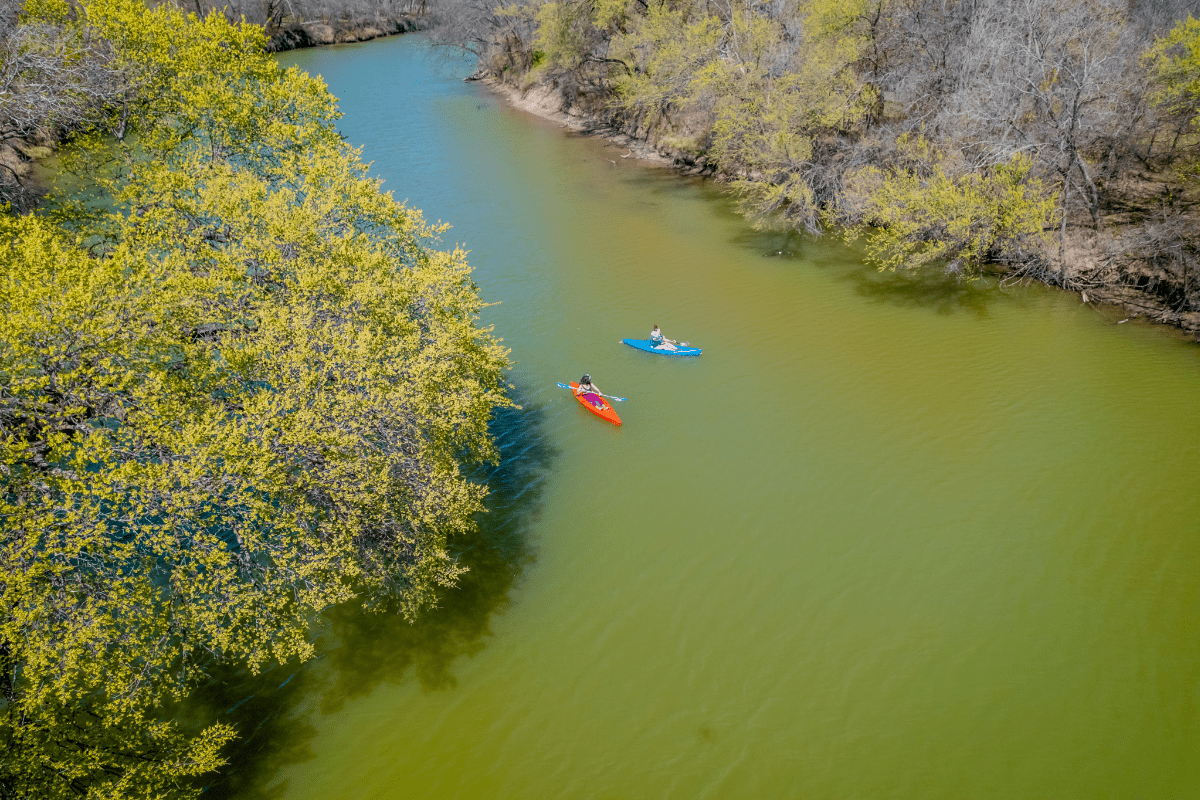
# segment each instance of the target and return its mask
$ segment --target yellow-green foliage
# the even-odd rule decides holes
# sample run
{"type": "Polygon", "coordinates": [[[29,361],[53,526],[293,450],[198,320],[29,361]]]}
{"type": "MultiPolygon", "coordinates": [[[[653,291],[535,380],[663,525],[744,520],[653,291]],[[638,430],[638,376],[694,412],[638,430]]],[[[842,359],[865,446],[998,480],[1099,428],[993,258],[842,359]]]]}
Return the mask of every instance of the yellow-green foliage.
{"type": "Polygon", "coordinates": [[[562,2],[548,2],[539,7],[535,13],[538,30],[533,44],[543,55],[544,63],[571,69],[577,67],[588,54],[589,39],[588,34],[592,25],[589,6],[566,0],[562,2]]]}
{"type": "Polygon", "coordinates": [[[1055,216],[1056,198],[1039,180],[1029,178],[1031,160],[1020,155],[985,172],[948,175],[940,157],[924,140],[900,140],[901,151],[917,155],[914,168],[883,171],[875,167],[863,167],[848,177],[848,190],[863,200],[865,222],[848,230],[849,239],[867,234],[867,260],[881,269],[909,269],[938,263],[950,270],[974,274],[984,263],[1014,252],[1023,244],[1042,235],[1055,216]]]}
{"type": "Polygon", "coordinates": [[[717,11],[708,6],[653,6],[631,24],[629,33],[614,37],[612,51],[634,67],[628,75],[616,74],[613,78],[621,105],[630,110],[691,108],[708,110],[711,122],[707,155],[721,170],[742,176],[736,185],[744,210],[759,222],[780,210],[809,220],[816,215],[816,201],[808,177],[816,139],[849,129],[861,121],[875,100],[874,89],[859,82],[851,68],[866,40],[860,29],[860,7],[821,0],[807,0],[798,7],[805,33],[799,42],[789,37],[780,21],[763,16],[753,3],[735,2],[717,11]]]}
{"type": "Polygon", "coordinates": [[[130,414],[139,383],[162,375],[172,358],[157,300],[147,291],[152,265],[125,249],[115,258],[98,261],[85,255],[40,220],[0,218],[6,245],[0,256],[0,349],[3,415],[0,576],[4,607],[0,621],[0,666],[5,704],[0,719],[0,784],[14,797],[75,797],[85,789],[100,797],[139,797],[172,792],[191,776],[221,765],[217,750],[233,733],[227,726],[216,724],[190,740],[169,723],[152,719],[156,705],[178,696],[179,682],[157,674],[176,665],[180,637],[168,608],[154,549],[155,532],[138,537],[134,517],[149,517],[140,492],[125,493],[118,439],[111,435],[120,418],[130,414]]]}
{"type": "Polygon", "coordinates": [[[0,692],[0,788],[6,796],[158,797],[187,795],[189,777],[220,766],[219,748],[234,733],[222,724],[187,733],[161,717],[161,706],[182,696],[215,658],[257,667],[311,653],[307,625],[319,610],[356,595],[411,616],[434,602],[437,587],[453,584],[461,569],[447,551],[447,537],[470,526],[486,490],[463,476],[459,463],[496,458],[486,427],[492,410],[502,403],[506,351],[476,320],[482,305],[462,252],[436,250],[438,229],[384,193],[331,125],[337,108],[323,84],[296,70],[283,71],[261,52],[261,32],[125,0],[96,0],[83,6],[87,21],[113,39],[131,81],[128,102],[109,110],[120,143],[85,136],[69,160],[90,182],[91,205],[61,197],[54,216],[5,218],[0,259],[0,525],[0,692]]]}
{"type": "Polygon", "coordinates": [[[537,25],[534,47],[542,54],[545,66],[568,70],[576,69],[589,60],[604,59],[607,51],[608,36],[625,21],[627,0],[554,0],[539,5],[524,7],[523,13],[533,15],[537,25]]]}
{"type": "Polygon", "coordinates": [[[1200,21],[1189,16],[1146,51],[1143,61],[1150,66],[1158,87],[1151,95],[1153,102],[1169,114],[1188,121],[1194,132],[1183,139],[1182,157],[1175,165],[1181,179],[1187,184],[1193,183],[1200,172],[1200,158],[1195,151],[1196,129],[1200,128],[1200,21]]]}
{"type": "Polygon", "coordinates": [[[871,5],[865,0],[846,3],[833,0],[801,0],[788,14],[802,20],[800,37],[790,34],[779,20],[764,14],[761,5],[742,0],[717,5],[680,0],[645,5],[616,0],[593,4],[572,0],[556,0],[538,7],[536,47],[546,54],[546,65],[572,69],[589,60],[614,65],[608,74],[618,107],[627,113],[660,115],[666,127],[664,142],[677,133],[719,170],[740,177],[735,185],[743,210],[760,223],[780,212],[815,227],[820,205],[812,186],[812,164],[816,143],[821,137],[841,135],[858,125],[878,100],[877,90],[858,79],[853,68],[868,40],[864,21],[871,5]],[[674,119],[688,120],[676,127],[674,119]]]}
{"type": "Polygon", "coordinates": [[[1197,113],[1197,106],[1200,101],[1200,21],[1189,16],[1187,20],[1181,22],[1164,37],[1157,40],[1144,56],[1152,69],[1160,87],[1152,96],[1157,103],[1175,112],[1181,112],[1192,118],[1192,125],[1200,125],[1200,117],[1197,113]]]}
{"type": "Polygon", "coordinates": [[[64,24],[70,19],[72,6],[69,0],[26,0],[22,8],[22,16],[24,20],[43,22],[51,24],[64,24]]]}
{"type": "Polygon", "coordinates": [[[695,92],[694,79],[697,72],[718,57],[718,48],[724,35],[720,20],[714,15],[694,13],[690,6],[676,7],[663,3],[651,5],[644,15],[636,18],[634,30],[627,35],[614,37],[613,53],[635,68],[614,76],[616,90],[622,105],[629,109],[663,108],[678,102],[692,99],[695,92]]]}
{"type": "Polygon", "coordinates": [[[743,209],[756,224],[767,223],[778,211],[812,226],[819,209],[809,178],[815,145],[821,137],[848,131],[862,120],[876,97],[872,87],[862,84],[851,68],[866,40],[858,29],[858,4],[810,0],[800,5],[804,20],[804,37],[787,70],[776,76],[778,65],[772,63],[784,42],[781,28],[757,15],[735,17],[742,42],[743,64],[728,64],[712,76],[719,98],[713,151],[727,169],[740,171],[745,176],[734,185],[743,209]]]}

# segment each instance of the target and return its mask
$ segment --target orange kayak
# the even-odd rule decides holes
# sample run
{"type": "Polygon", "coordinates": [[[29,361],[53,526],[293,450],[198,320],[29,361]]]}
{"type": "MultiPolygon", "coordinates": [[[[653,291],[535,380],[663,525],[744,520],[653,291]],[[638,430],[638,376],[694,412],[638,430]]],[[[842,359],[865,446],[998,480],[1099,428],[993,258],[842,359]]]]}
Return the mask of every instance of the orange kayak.
{"type": "Polygon", "coordinates": [[[618,426],[622,424],[620,419],[613,407],[601,396],[593,393],[579,394],[574,392],[580,387],[576,381],[569,384],[580,404],[599,417],[618,426]]]}

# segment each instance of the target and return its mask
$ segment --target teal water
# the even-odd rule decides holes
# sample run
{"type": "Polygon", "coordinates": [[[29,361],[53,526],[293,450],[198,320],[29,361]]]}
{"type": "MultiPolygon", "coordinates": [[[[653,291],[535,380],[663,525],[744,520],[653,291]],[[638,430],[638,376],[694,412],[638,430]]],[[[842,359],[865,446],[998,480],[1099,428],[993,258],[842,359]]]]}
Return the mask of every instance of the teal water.
{"type": "Polygon", "coordinates": [[[472,573],[416,626],[344,610],[331,616],[316,662],[229,687],[226,700],[244,734],[231,766],[205,797],[344,798],[942,798],[1167,798],[1200,796],[1200,416],[1200,351],[1166,331],[1134,322],[1120,326],[1064,292],[877,274],[837,242],[749,230],[719,187],[619,156],[626,151],[509,108],[480,85],[460,82],[470,65],[432,63],[418,36],[281,55],[327,80],[345,112],[340,128],[396,196],[453,225],[444,243],[466,245],[495,330],[512,350],[514,393],[525,409],[496,421],[505,460],[491,475],[496,491],[479,535],[456,543],[472,573]],[[556,385],[588,371],[604,390],[624,397],[621,429],[592,418],[556,385]],[[645,338],[652,323],[706,350],[702,358],[674,361],[619,346],[620,337],[645,338]]]}

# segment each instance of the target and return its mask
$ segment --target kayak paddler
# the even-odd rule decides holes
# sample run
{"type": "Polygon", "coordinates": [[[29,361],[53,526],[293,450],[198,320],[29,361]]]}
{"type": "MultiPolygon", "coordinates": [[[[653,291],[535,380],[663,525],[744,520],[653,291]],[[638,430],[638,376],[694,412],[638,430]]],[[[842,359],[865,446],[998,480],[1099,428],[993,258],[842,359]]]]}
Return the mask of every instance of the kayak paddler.
{"type": "Polygon", "coordinates": [[[654,324],[650,334],[651,345],[657,349],[675,349],[676,341],[664,337],[657,324],[654,324]]]}
{"type": "Polygon", "coordinates": [[[580,379],[578,388],[574,390],[577,395],[588,394],[595,394],[600,395],[601,393],[597,386],[592,383],[590,375],[585,373],[580,379]]]}

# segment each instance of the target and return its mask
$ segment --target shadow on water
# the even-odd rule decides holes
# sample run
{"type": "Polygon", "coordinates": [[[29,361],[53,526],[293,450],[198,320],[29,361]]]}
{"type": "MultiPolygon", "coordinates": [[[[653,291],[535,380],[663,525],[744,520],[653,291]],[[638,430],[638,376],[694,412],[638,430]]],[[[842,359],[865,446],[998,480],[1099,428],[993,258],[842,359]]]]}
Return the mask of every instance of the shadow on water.
{"type": "Polygon", "coordinates": [[[933,267],[912,271],[880,271],[864,262],[854,249],[842,244],[833,236],[818,240],[797,230],[757,230],[747,227],[732,238],[734,244],[764,257],[791,260],[803,257],[807,263],[825,267],[833,266],[842,270],[837,279],[851,283],[859,296],[876,302],[932,309],[941,314],[964,311],[986,318],[989,304],[1006,295],[996,290],[995,276],[988,276],[974,280],[933,267]]]}
{"type": "Polygon", "coordinates": [[[746,222],[738,211],[728,186],[697,178],[681,180],[674,171],[639,170],[624,179],[655,198],[703,198],[709,208],[721,216],[739,221],[730,240],[734,246],[769,259],[805,262],[797,268],[810,266],[835,267],[842,271],[838,279],[850,282],[860,296],[876,302],[931,309],[940,314],[967,312],[986,318],[991,302],[1013,299],[1010,293],[997,290],[995,274],[974,281],[934,267],[915,271],[881,272],[863,262],[861,249],[844,243],[832,232],[816,237],[786,225],[756,229],[746,222]]]}
{"type": "Polygon", "coordinates": [[[972,280],[934,268],[928,268],[912,271],[882,272],[865,264],[847,271],[842,279],[851,282],[860,296],[881,303],[932,309],[940,314],[950,314],[962,311],[973,313],[980,317],[988,317],[988,305],[1004,295],[996,290],[995,279],[983,278],[972,280]]]}
{"type": "Polygon", "coordinates": [[[235,726],[239,737],[226,750],[229,763],[215,779],[208,775],[203,797],[265,800],[284,796],[288,782],[275,780],[281,768],[313,759],[311,743],[317,732],[313,715],[337,713],[347,700],[367,695],[382,685],[416,680],[425,691],[449,690],[458,685],[452,669],[457,658],[483,650],[493,616],[505,612],[524,569],[536,559],[530,526],[540,512],[542,484],[556,453],[544,438],[545,408],[527,405],[521,410],[506,409],[497,413],[490,427],[500,449],[500,465],[481,468],[476,477],[489,483],[488,513],[480,516],[478,530],[450,543],[461,563],[469,568],[457,587],[439,592],[438,608],[424,612],[412,625],[397,615],[366,613],[354,602],[325,613],[316,645],[318,656],[304,665],[283,664],[254,677],[243,670],[226,670],[194,695],[189,714],[189,723],[226,722],[235,726]]]}
{"type": "Polygon", "coordinates": [[[794,228],[757,230],[747,225],[731,237],[731,241],[736,247],[756,253],[765,258],[779,258],[787,260],[794,259],[807,254],[816,240],[812,237],[794,228]]]}

